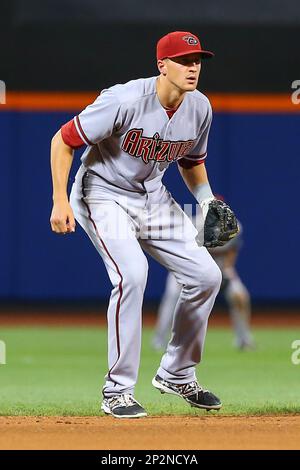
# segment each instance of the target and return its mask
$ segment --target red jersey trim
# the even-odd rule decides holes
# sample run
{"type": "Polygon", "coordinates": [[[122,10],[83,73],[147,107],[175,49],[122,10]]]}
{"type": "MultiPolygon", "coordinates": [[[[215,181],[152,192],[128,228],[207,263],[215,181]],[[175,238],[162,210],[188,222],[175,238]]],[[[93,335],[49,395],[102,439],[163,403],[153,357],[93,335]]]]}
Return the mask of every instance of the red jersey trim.
{"type": "Polygon", "coordinates": [[[207,152],[203,153],[205,154],[199,155],[189,155],[185,156],[180,159],[179,159],[177,163],[183,168],[188,169],[201,164],[204,163],[207,155],[207,152]]]}
{"type": "Polygon", "coordinates": [[[77,131],[81,138],[87,146],[88,145],[94,145],[88,138],[82,128],[79,118],[79,116],[76,116],[74,119],[74,121],[77,131]]]}
{"type": "Polygon", "coordinates": [[[207,155],[207,152],[203,153],[205,154],[199,155],[185,155],[183,158],[187,160],[193,161],[197,161],[201,162],[205,160],[207,155]]]}
{"type": "Polygon", "coordinates": [[[74,149],[79,148],[84,145],[85,145],[85,143],[82,139],[78,133],[73,119],[72,119],[61,127],[61,133],[64,143],[74,149]]]}
{"type": "Polygon", "coordinates": [[[177,161],[178,165],[185,169],[189,169],[193,167],[197,166],[204,163],[204,160],[198,161],[193,161],[187,160],[184,158],[181,159],[177,161]]]}

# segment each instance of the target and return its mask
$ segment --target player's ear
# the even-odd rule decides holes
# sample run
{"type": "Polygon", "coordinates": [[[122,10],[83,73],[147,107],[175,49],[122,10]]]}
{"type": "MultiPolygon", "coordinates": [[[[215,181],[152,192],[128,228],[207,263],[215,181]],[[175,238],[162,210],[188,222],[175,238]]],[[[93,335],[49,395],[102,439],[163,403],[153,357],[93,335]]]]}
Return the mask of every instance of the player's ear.
{"type": "Polygon", "coordinates": [[[157,63],[158,68],[159,72],[163,75],[166,75],[166,65],[164,60],[158,60],[157,63]]]}

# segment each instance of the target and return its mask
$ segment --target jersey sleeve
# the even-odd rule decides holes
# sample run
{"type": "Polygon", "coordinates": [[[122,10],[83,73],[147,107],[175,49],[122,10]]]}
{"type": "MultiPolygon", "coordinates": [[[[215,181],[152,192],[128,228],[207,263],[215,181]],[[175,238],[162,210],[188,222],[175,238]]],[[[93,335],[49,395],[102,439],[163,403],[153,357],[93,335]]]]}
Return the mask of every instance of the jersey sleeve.
{"type": "Polygon", "coordinates": [[[120,103],[119,101],[111,89],[107,89],[102,91],[95,101],[84,109],[79,115],[74,118],[74,123],[77,132],[83,142],[87,145],[93,145],[111,136],[115,129],[121,128],[121,116],[120,103]]]}
{"type": "Polygon", "coordinates": [[[212,109],[210,104],[208,100],[208,104],[206,116],[201,126],[198,139],[190,154],[186,155],[178,161],[179,165],[185,168],[188,168],[199,164],[204,163],[207,155],[207,150],[208,138],[212,120],[212,109]]]}
{"type": "Polygon", "coordinates": [[[80,136],[76,128],[74,119],[72,119],[61,127],[61,133],[64,143],[74,149],[80,148],[81,146],[85,145],[85,143],[80,136]]]}

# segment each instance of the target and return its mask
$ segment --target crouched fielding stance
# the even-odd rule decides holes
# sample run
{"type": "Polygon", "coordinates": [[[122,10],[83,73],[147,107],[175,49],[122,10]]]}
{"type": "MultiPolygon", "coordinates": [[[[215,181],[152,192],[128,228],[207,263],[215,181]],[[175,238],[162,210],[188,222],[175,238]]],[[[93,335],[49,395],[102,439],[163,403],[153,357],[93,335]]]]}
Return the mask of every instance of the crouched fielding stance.
{"type": "Polygon", "coordinates": [[[159,76],[135,80],[103,90],[97,99],[72,120],[64,125],[52,139],[51,162],[53,185],[53,208],[51,216],[52,230],[57,233],[69,233],[75,230],[74,216],[90,238],[104,262],[113,287],[108,308],[108,371],[103,389],[102,411],[119,418],[134,418],[146,416],[146,412],[133,396],[138,374],[141,342],[141,310],[148,269],[143,249],[173,273],[182,290],[174,315],[172,337],[152,384],[162,392],[179,395],[193,406],[206,409],[219,409],[222,403],[216,396],[199,385],[195,375],[195,367],[201,360],[208,319],[221,283],[221,272],[205,247],[199,247],[196,242],[197,231],[162,183],[162,176],[170,163],[177,161],[183,178],[206,214],[213,199],[204,164],[212,112],[208,99],[196,89],[201,67],[201,59],[212,57],[212,52],[202,50],[198,37],[188,32],[171,32],[157,42],[157,61],[159,76]],[[73,156],[73,149],[87,144],[72,190],[69,204],[66,187],[73,156]]]}

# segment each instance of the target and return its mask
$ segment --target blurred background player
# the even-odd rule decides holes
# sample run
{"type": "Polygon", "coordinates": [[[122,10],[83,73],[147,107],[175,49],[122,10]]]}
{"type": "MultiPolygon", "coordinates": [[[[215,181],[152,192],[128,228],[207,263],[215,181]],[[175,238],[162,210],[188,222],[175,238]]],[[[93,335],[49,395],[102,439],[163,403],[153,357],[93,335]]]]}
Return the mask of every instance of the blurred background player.
{"type": "MultiPolygon", "coordinates": [[[[219,292],[224,296],[229,312],[235,336],[234,345],[241,350],[254,349],[255,345],[253,337],[250,329],[251,307],[251,302],[249,293],[239,276],[236,267],[237,258],[242,244],[242,226],[239,221],[239,234],[234,238],[223,246],[209,249],[210,254],[211,254],[221,270],[222,274],[222,284],[219,292]]],[[[167,277],[165,289],[159,307],[155,331],[152,342],[154,348],[158,350],[166,347],[172,325],[173,315],[182,287],[170,272],[167,277]]],[[[219,194],[217,199],[223,199],[219,194]]]]}

